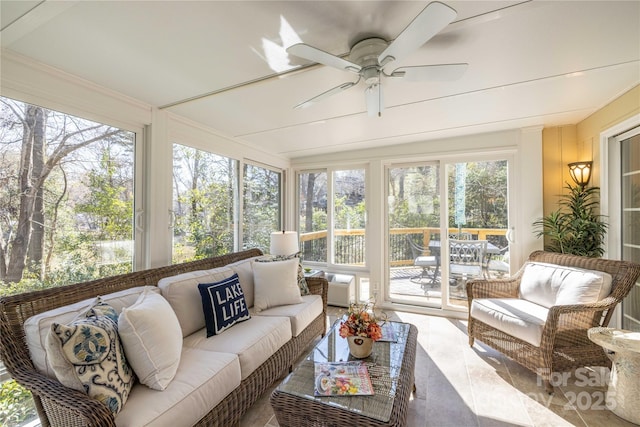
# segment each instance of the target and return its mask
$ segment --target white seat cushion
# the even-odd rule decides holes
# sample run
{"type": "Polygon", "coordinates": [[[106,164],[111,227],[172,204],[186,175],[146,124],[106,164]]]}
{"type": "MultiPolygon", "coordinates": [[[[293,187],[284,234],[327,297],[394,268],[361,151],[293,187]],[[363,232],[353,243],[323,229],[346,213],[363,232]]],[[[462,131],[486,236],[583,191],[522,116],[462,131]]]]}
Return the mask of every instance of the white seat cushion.
{"type": "Polygon", "coordinates": [[[250,375],[253,371],[263,363],[292,338],[291,325],[288,317],[260,317],[256,316],[237,324],[220,334],[207,338],[205,328],[189,336],[184,339],[183,346],[219,352],[233,353],[238,355],[243,379],[250,375]]]}
{"type": "MultiPolygon", "coordinates": [[[[82,301],[38,314],[27,319],[24,324],[25,336],[31,359],[37,371],[53,379],[56,378],[54,371],[50,368],[47,354],[46,353],[46,338],[50,331],[52,323],[69,324],[79,315],[84,312],[95,303],[96,298],[90,298],[82,301]]],[[[141,293],[147,288],[156,293],[161,292],[156,286],[141,286],[127,289],[102,296],[101,300],[115,309],[118,314],[122,311],[122,309],[135,303],[141,293]]]]}
{"type": "Polygon", "coordinates": [[[435,256],[419,256],[415,258],[414,263],[415,266],[426,267],[434,266],[433,267],[439,265],[435,256]]]}
{"type": "Polygon", "coordinates": [[[318,316],[322,314],[322,297],[319,295],[304,295],[302,303],[290,305],[280,306],[264,310],[258,313],[251,313],[255,316],[266,316],[289,317],[291,323],[292,335],[296,337],[318,316]]]}
{"type": "Polygon", "coordinates": [[[122,427],[142,426],[153,427],[166,427],[189,426],[193,425],[219,403],[240,384],[240,370],[238,357],[234,354],[224,353],[214,353],[199,349],[183,347],[180,365],[172,382],[162,391],[154,390],[138,383],[133,388],[129,396],[127,403],[115,419],[116,425],[122,427]]]}
{"type": "Polygon", "coordinates": [[[542,306],[526,300],[514,298],[506,298],[504,299],[474,299],[471,306],[470,313],[472,317],[492,327],[529,343],[538,347],[540,344],[544,325],[547,319],[548,309],[542,306]]]}
{"type": "Polygon", "coordinates": [[[453,262],[450,266],[450,274],[457,276],[473,276],[477,277],[482,276],[482,266],[478,265],[453,264],[453,262]]]}
{"type": "Polygon", "coordinates": [[[526,262],[519,289],[520,297],[548,308],[554,305],[566,305],[592,303],[610,295],[612,277],[608,273],[594,270],[589,270],[552,264],[532,262],[526,262]]]}
{"type": "Polygon", "coordinates": [[[198,284],[203,283],[211,283],[218,282],[234,274],[232,269],[225,267],[221,267],[215,269],[194,271],[164,278],[158,282],[158,287],[161,289],[163,297],[167,300],[175,312],[181,326],[183,338],[199,330],[205,326],[205,321],[201,296],[198,288],[198,284]]]}

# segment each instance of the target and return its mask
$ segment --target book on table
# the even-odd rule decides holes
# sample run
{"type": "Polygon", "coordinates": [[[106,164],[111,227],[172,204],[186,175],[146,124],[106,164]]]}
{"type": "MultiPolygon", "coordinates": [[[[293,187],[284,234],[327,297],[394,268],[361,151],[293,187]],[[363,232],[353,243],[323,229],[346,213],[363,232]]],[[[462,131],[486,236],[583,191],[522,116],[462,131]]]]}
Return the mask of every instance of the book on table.
{"type": "Polygon", "coordinates": [[[366,395],[374,395],[373,387],[366,364],[360,361],[355,362],[316,362],[314,367],[315,369],[315,396],[343,396],[366,395]]]}

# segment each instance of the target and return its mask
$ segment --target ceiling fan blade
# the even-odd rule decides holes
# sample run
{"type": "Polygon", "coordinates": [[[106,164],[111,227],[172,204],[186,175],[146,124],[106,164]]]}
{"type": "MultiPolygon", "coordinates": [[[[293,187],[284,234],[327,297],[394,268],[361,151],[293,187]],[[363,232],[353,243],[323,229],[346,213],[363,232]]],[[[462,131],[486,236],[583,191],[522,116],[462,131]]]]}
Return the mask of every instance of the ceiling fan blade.
{"type": "Polygon", "coordinates": [[[359,73],[361,67],[354,63],[316,48],[302,43],[298,43],[287,48],[287,53],[315,62],[326,65],[331,67],[350,72],[359,73]]]}
{"type": "Polygon", "coordinates": [[[385,66],[389,62],[402,59],[407,55],[416,50],[453,21],[457,15],[457,11],[442,3],[436,2],[432,2],[425,7],[422,11],[378,57],[378,60],[381,66],[385,66]]]}
{"type": "Polygon", "coordinates": [[[449,64],[431,65],[415,66],[401,67],[393,71],[389,76],[401,78],[406,81],[451,81],[459,79],[466,71],[468,67],[468,63],[460,63],[456,64],[449,64]]]}
{"type": "Polygon", "coordinates": [[[380,117],[382,112],[384,109],[383,95],[382,88],[380,84],[373,84],[365,89],[365,98],[367,109],[368,115],[372,117],[376,116],[380,117]]]}
{"type": "Polygon", "coordinates": [[[294,109],[306,108],[307,107],[333,95],[343,91],[350,88],[359,82],[359,78],[357,82],[350,82],[344,83],[340,85],[322,93],[308,100],[294,106],[294,109]]]}

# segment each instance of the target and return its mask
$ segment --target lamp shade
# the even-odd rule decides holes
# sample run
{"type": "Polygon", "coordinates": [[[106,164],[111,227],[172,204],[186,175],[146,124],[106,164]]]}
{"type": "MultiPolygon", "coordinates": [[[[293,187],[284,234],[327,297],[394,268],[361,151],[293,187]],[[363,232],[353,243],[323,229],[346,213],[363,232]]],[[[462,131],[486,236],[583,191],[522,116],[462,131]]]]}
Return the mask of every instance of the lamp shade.
{"type": "Polygon", "coordinates": [[[294,254],[299,251],[298,240],[298,233],[295,231],[281,231],[271,233],[270,242],[270,255],[279,255],[286,256],[294,254]]]}
{"type": "Polygon", "coordinates": [[[583,162],[576,162],[568,164],[570,170],[570,174],[575,183],[581,187],[585,187],[589,182],[591,173],[592,165],[592,161],[587,161],[583,162]]]}

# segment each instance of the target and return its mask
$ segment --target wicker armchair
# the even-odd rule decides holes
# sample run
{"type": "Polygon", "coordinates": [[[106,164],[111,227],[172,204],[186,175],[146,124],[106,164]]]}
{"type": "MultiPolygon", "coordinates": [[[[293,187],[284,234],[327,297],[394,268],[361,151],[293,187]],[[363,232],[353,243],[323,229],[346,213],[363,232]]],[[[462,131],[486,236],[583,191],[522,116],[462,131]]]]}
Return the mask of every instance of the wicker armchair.
{"type": "Polygon", "coordinates": [[[540,346],[536,345],[497,329],[471,316],[472,305],[475,299],[494,298],[498,299],[519,298],[519,288],[524,268],[510,278],[468,281],[466,288],[470,310],[468,325],[469,344],[473,346],[475,338],[503,353],[541,377],[549,394],[554,390],[550,380],[554,372],[563,372],[586,366],[612,366],[602,348],[588,339],[587,330],[592,327],[607,327],[615,307],[630,291],[640,276],[640,264],[623,261],[591,258],[540,251],[535,251],[530,256],[528,260],[532,261],[606,272],[612,276],[611,291],[608,296],[594,303],[551,306],[542,327],[540,346]]]}

